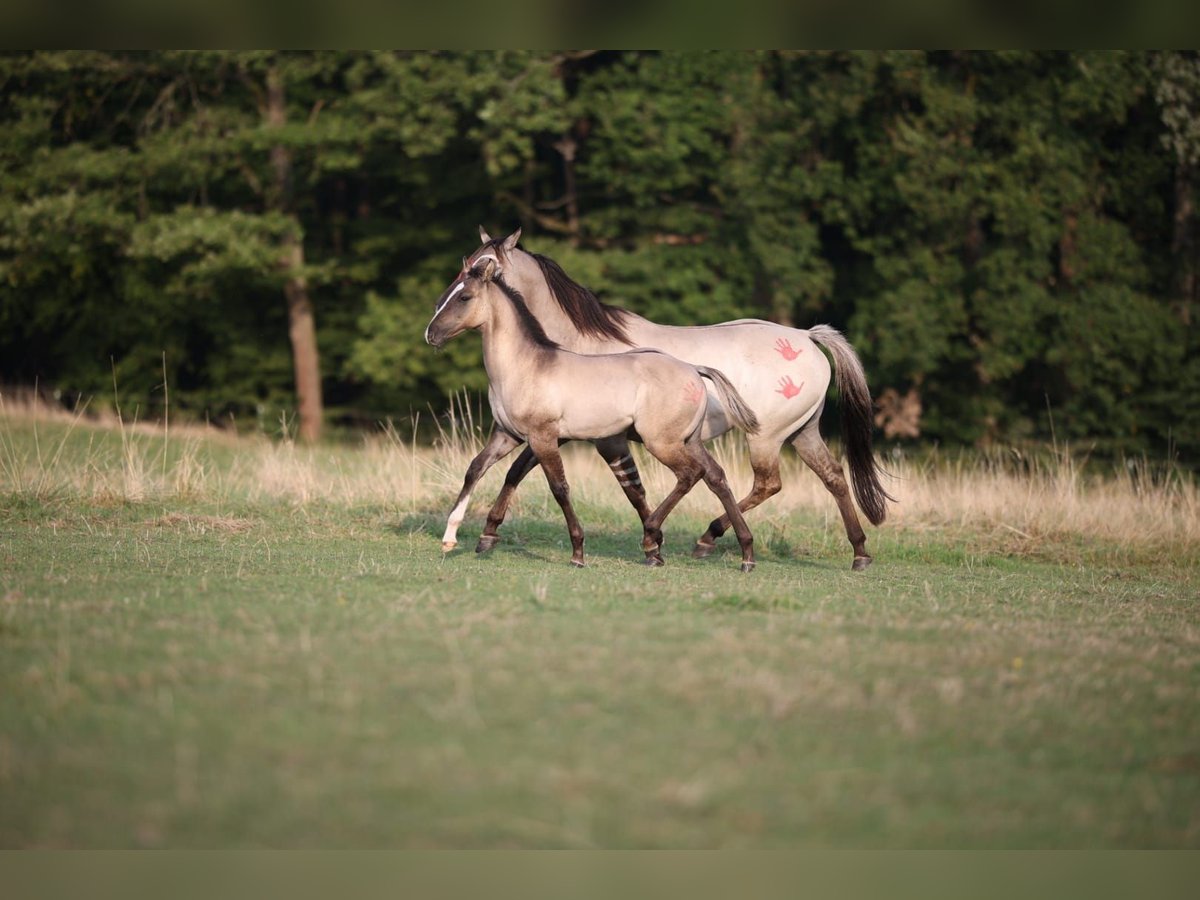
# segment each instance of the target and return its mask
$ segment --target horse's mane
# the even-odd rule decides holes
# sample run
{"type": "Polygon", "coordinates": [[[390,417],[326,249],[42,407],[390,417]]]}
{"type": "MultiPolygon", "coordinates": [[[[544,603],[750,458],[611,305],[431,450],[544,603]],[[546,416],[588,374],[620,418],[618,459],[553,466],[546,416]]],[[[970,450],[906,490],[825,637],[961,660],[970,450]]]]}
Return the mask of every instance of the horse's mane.
{"type": "Polygon", "coordinates": [[[510,285],[501,278],[496,278],[495,283],[512,303],[518,314],[518,319],[527,336],[538,346],[546,349],[559,350],[561,346],[548,337],[538,320],[529,309],[522,294],[514,287],[510,285]]]}
{"type": "Polygon", "coordinates": [[[555,261],[536,253],[529,253],[539,265],[552,295],[568,318],[583,335],[593,337],[603,337],[633,345],[626,331],[625,321],[630,312],[601,302],[592,291],[571,279],[555,261]]]}

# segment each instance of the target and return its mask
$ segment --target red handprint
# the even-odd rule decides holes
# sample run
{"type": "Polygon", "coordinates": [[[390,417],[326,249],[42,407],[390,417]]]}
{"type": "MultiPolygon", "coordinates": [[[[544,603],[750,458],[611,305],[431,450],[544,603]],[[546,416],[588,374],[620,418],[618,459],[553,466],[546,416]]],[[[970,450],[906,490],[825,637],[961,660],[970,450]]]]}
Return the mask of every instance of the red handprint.
{"type": "Polygon", "coordinates": [[[776,342],[774,349],[782,355],[785,360],[790,361],[796,359],[803,350],[795,350],[791,345],[789,340],[780,337],[776,342]]]}
{"type": "Polygon", "coordinates": [[[785,376],[779,379],[780,387],[776,389],[776,392],[781,393],[784,397],[789,399],[798,396],[805,382],[801,382],[800,386],[795,385],[790,377],[785,376]]]}
{"type": "Polygon", "coordinates": [[[690,381],[684,389],[684,393],[687,400],[694,405],[698,405],[706,393],[702,385],[690,381]]]}

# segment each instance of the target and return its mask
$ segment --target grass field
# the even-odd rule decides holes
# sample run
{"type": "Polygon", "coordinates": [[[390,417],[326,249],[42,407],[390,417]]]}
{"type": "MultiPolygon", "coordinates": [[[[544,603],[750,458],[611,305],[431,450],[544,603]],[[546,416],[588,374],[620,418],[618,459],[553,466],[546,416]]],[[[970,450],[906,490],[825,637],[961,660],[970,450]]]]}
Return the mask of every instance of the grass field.
{"type": "MultiPolygon", "coordinates": [[[[785,493],[750,518],[761,565],[751,576],[739,574],[734,542],[703,562],[686,555],[715,506],[699,489],[668,524],[666,569],[641,567],[637,524],[603,464],[582,450],[566,462],[587,537],[588,569],[572,571],[564,526],[539,474],[522,491],[501,545],[485,558],[470,552],[501,473],[489,475],[460,534],[464,550],[442,557],[438,539],[471,447],[469,428],[446,436],[437,449],[386,438],[313,449],[194,430],[112,427],[11,407],[0,416],[0,847],[254,846],[549,847],[1198,847],[1200,832],[1200,497],[1189,479],[1140,467],[1087,476],[1068,458],[894,461],[896,513],[869,537],[876,565],[856,574],[834,505],[813,476],[788,461],[785,493]]],[[[738,490],[750,481],[732,443],[720,449],[738,490]]],[[[651,496],[662,496],[667,479],[652,461],[643,467],[651,496]]]]}

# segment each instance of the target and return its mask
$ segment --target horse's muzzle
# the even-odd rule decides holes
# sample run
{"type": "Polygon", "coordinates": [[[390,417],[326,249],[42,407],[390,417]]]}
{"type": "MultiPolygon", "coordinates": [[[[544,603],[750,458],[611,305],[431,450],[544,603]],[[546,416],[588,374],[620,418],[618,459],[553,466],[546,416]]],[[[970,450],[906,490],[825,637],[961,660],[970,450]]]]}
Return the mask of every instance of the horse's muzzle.
{"type": "Polygon", "coordinates": [[[441,349],[447,341],[448,337],[444,330],[435,323],[431,323],[427,328],[424,336],[427,344],[437,349],[441,349]]]}

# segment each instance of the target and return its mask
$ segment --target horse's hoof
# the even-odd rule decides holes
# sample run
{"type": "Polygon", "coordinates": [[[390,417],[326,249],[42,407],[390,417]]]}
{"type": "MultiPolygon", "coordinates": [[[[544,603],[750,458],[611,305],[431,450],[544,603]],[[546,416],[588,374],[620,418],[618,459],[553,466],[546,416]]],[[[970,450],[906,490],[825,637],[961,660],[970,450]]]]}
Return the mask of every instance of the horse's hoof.
{"type": "Polygon", "coordinates": [[[570,565],[575,568],[584,568],[586,563],[582,560],[571,559],[570,565]]]}
{"type": "Polygon", "coordinates": [[[715,544],[711,543],[706,543],[702,541],[697,541],[692,553],[693,559],[702,559],[708,557],[715,549],[715,544]]]}
{"type": "Polygon", "coordinates": [[[644,563],[647,567],[661,567],[665,565],[665,561],[662,556],[658,554],[649,555],[645,558],[644,563]]]}
{"type": "Polygon", "coordinates": [[[442,550],[444,553],[449,552],[455,549],[457,545],[457,541],[442,541],[442,550]]]}
{"type": "Polygon", "coordinates": [[[498,536],[482,536],[479,540],[475,549],[476,554],[481,554],[490,550],[497,544],[499,540],[498,536]]]}
{"type": "Polygon", "coordinates": [[[863,556],[861,557],[855,557],[852,564],[852,570],[857,571],[863,571],[873,562],[873,558],[869,556],[863,556]]]}
{"type": "Polygon", "coordinates": [[[756,561],[746,561],[741,564],[741,572],[746,573],[752,572],[756,565],[756,561]]]}

